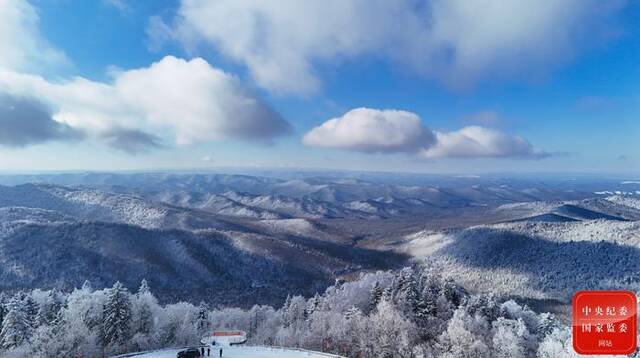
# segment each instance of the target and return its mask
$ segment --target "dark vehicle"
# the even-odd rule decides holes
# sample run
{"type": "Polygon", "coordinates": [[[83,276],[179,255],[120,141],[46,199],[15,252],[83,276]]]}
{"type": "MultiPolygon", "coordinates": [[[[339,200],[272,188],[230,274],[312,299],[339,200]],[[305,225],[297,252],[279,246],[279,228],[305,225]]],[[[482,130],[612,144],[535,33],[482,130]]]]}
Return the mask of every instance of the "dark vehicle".
{"type": "Polygon", "coordinates": [[[183,350],[179,352],[178,351],[177,358],[196,358],[201,356],[200,354],[200,350],[197,348],[188,348],[190,349],[183,350]]]}

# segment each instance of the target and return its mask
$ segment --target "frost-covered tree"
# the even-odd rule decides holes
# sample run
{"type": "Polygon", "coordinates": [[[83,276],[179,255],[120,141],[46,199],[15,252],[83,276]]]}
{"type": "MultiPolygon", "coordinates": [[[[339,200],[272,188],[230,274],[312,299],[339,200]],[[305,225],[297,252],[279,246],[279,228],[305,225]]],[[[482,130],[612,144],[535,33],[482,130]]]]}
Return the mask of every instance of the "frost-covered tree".
{"type": "Polygon", "coordinates": [[[146,279],[142,279],[141,284],[139,288],[137,293],[139,296],[144,295],[152,293],[151,292],[150,288],[146,279]]]}
{"type": "Polygon", "coordinates": [[[489,330],[489,324],[482,316],[470,316],[468,311],[463,308],[458,308],[449,322],[446,329],[439,338],[439,344],[442,357],[490,357],[490,350],[485,341],[485,336],[489,330]]]}
{"type": "Polygon", "coordinates": [[[197,307],[185,302],[178,303],[165,306],[164,310],[164,314],[160,316],[158,326],[160,341],[167,345],[178,346],[183,346],[193,344],[200,341],[202,337],[195,324],[197,315],[197,307]]]}
{"type": "Polygon", "coordinates": [[[209,308],[207,304],[203,301],[201,301],[198,307],[197,315],[196,320],[196,325],[197,331],[201,334],[205,334],[209,329],[209,308]]]}
{"type": "Polygon", "coordinates": [[[391,288],[392,297],[393,301],[405,314],[410,315],[415,312],[418,304],[419,298],[416,279],[413,268],[407,267],[401,270],[396,277],[391,288]]]}
{"type": "Polygon", "coordinates": [[[304,337],[299,333],[304,331],[308,325],[305,316],[307,302],[302,296],[296,296],[292,297],[288,297],[287,300],[281,310],[281,317],[283,324],[283,329],[279,332],[280,342],[283,344],[287,344],[295,346],[300,346],[304,337]]]}
{"type": "Polygon", "coordinates": [[[493,336],[492,341],[493,345],[494,357],[499,358],[524,357],[527,356],[527,341],[529,337],[529,333],[522,319],[514,320],[501,317],[492,323],[493,329],[493,336]]]}
{"type": "Polygon", "coordinates": [[[576,358],[580,357],[573,348],[571,330],[567,327],[558,327],[549,332],[540,343],[537,352],[537,358],[576,358]]]}
{"type": "Polygon", "coordinates": [[[372,312],[376,310],[378,304],[382,298],[383,294],[383,289],[379,283],[380,282],[376,282],[373,288],[371,289],[370,294],[370,300],[368,308],[368,312],[372,312]]]}
{"type": "Polygon", "coordinates": [[[454,357],[573,357],[570,330],[562,325],[550,314],[538,314],[512,300],[505,301],[496,296],[471,294],[427,266],[417,265],[404,270],[363,274],[357,279],[330,287],[323,293],[307,298],[291,295],[280,309],[269,306],[254,306],[248,310],[231,307],[209,310],[205,303],[198,306],[185,302],[163,305],[158,303],[147,283],[143,281],[137,293],[132,295],[119,283],[108,289],[94,290],[87,284],[69,293],[37,290],[17,294],[6,303],[6,313],[0,328],[0,356],[26,357],[97,356],[128,351],[136,351],[197,344],[202,336],[202,329],[237,329],[247,331],[250,344],[295,346],[353,357],[409,358],[454,357]],[[37,328],[30,327],[27,296],[37,303],[37,328]],[[372,303],[379,299],[373,310],[372,303]]]}
{"type": "Polygon", "coordinates": [[[37,316],[39,309],[38,303],[35,301],[30,293],[21,293],[21,297],[24,302],[27,318],[29,324],[30,330],[34,330],[38,325],[37,320],[37,316]]]}
{"type": "Polygon", "coordinates": [[[64,304],[63,299],[57,290],[53,289],[54,290],[47,291],[40,304],[37,312],[35,321],[37,326],[48,325],[53,325],[58,317],[59,313],[62,308],[64,304]]]}
{"type": "Polygon", "coordinates": [[[0,329],[2,326],[2,324],[6,315],[7,311],[6,304],[7,306],[8,301],[7,297],[4,292],[0,292],[0,329]]]}
{"type": "Polygon", "coordinates": [[[101,337],[104,346],[113,346],[117,349],[120,346],[126,344],[131,337],[131,329],[132,317],[130,295],[128,291],[120,282],[116,282],[111,289],[108,290],[103,310],[102,331],[101,337]]]}
{"type": "Polygon", "coordinates": [[[29,318],[29,314],[27,304],[24,298],[20,295],[16,295],[7,303],[7,313],[3,321],[2,327],[0,331],[0,346],[5,349],[15,348],[26,342],[30,337],[32,327],[29,318]]]}
{"type": "Polygon", "coordinates": [[[80,289],[76,289],[68,295],[66,300],[67,304],[61,310],[57,320],[59,328],[58,335],[64,341],[59,356],[94,356],[101,352],[101,346],[99,338],[102,325],[102,319],[105,296],[104,290],[96,291],[92,291],[91,286],[86,284],[80,289]]]}
{"type": "Polygon", "coordinates": [[[317,292],[309,301],[305,309],[304,316],[305,314],[305,319],[308,319],[318,308],[321,303],[321,299],[319,294],[317,292]]]}
{"type": "Polygon", "coordinates": [[[379,304],[376,312],[369,321],[369,326],[372,330],[374,345],[374,356],[379,357],[410,357],[412,352],[413,342],[412,336],[415,332],[415,328],[392,303],[386,300],[382,300],[379,304]]]}
{"type": "Polygon", "coordinates": [[[133,335],[132,340],[133,345],[139,350],[146,350],[154,347],[157,343],[159,338],[156,334],[156,324],[161,311],[160,307],[157,300],[153,294],[146,280],[142,280],[140,287],[135,295],[131,297],[132,305],[132,331],[133,335]]]}

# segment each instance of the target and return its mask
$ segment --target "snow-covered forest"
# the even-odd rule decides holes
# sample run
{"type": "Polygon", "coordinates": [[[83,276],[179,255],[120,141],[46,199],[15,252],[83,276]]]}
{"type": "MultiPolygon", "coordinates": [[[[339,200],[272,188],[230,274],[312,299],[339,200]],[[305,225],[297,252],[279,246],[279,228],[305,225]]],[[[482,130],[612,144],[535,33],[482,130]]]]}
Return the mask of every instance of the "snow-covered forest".
{"type": "Polygon", "coordinates": [[[134,293],[118,282],[109,288],[95,290],[89,282],[69,293],[38,290],[0,295],[0,355],[10,357],[107,356],[113,354],[158,348],[198,344],[200,337],[214,329],[242,329],[248,333],[248,344],[282,345],[336,353],[351,357],[571,357],[570,331],[550,314],[539,314],[511,300],[503,301],[490,295],[471,295],[451,280],[442,279],[432,268],[422,265],[391,272],[368,273],[351,282],[338,282],[323,293],[307,299],[300,296],[289,297],[282,307],[255,306],[250,309],[228,308],[211,309],[204,303],[197,305],[185,302],[160,305],[145,280],[134,293]]]}

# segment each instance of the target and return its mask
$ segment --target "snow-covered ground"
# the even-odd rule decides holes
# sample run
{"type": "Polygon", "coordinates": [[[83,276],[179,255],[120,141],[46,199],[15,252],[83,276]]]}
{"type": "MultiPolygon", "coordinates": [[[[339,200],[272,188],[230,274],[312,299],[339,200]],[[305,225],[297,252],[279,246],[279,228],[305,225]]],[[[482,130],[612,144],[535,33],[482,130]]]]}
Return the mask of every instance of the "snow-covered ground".
{"type": "MultiPolygon", "coordinates": [[[[226,358],[340,358],[340,356],[330,354],[314,352],[303,350],[279,348],[275,347],[262,347],[240,346],[223,347],[223,357],[226,358]]],[[[132,356],[138,358],[176,358],[178,352],[182,349],[168,349],[132,356]]],[[[219,347],[214,347],[211,352],[211,357],[219,357],[219,347]]]]}

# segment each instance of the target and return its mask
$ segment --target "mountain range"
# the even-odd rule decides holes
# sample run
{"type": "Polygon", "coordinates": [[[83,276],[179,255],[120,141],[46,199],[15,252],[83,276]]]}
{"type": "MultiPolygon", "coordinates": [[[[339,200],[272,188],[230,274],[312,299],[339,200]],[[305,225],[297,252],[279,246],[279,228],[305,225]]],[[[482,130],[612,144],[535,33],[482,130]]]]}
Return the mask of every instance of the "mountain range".
{"type": "Polygon", "coordinates": [[[617,286],[634,288],[640,276],[637,253],[639,246],[640,195],[628,184],[610,182],[527,179],[465,178],[443,179],[440,186],[429,176],[422,182],[413,177],[403,180],[376,177],[279,175],[271,177],[246,175],[138,173],[132,174],[91,173],[0,177],[0,227],[0,290],[48,288],[72,289],[89,280],[98,287],[111,286],[117,279],[133,290],[144,277],[153,287],[162,301],[203,300],[219,305],[279,304],[290,294],[312,295],[339,280],[349,280],[362,272],[397,268],[412,261],[429,260],[443,267],[443,271],[474,290],[488,291],[535,300],[566,300],[572,289],[617,286]],[[603,189],[620,195],[600,194],[603,189]]]}

